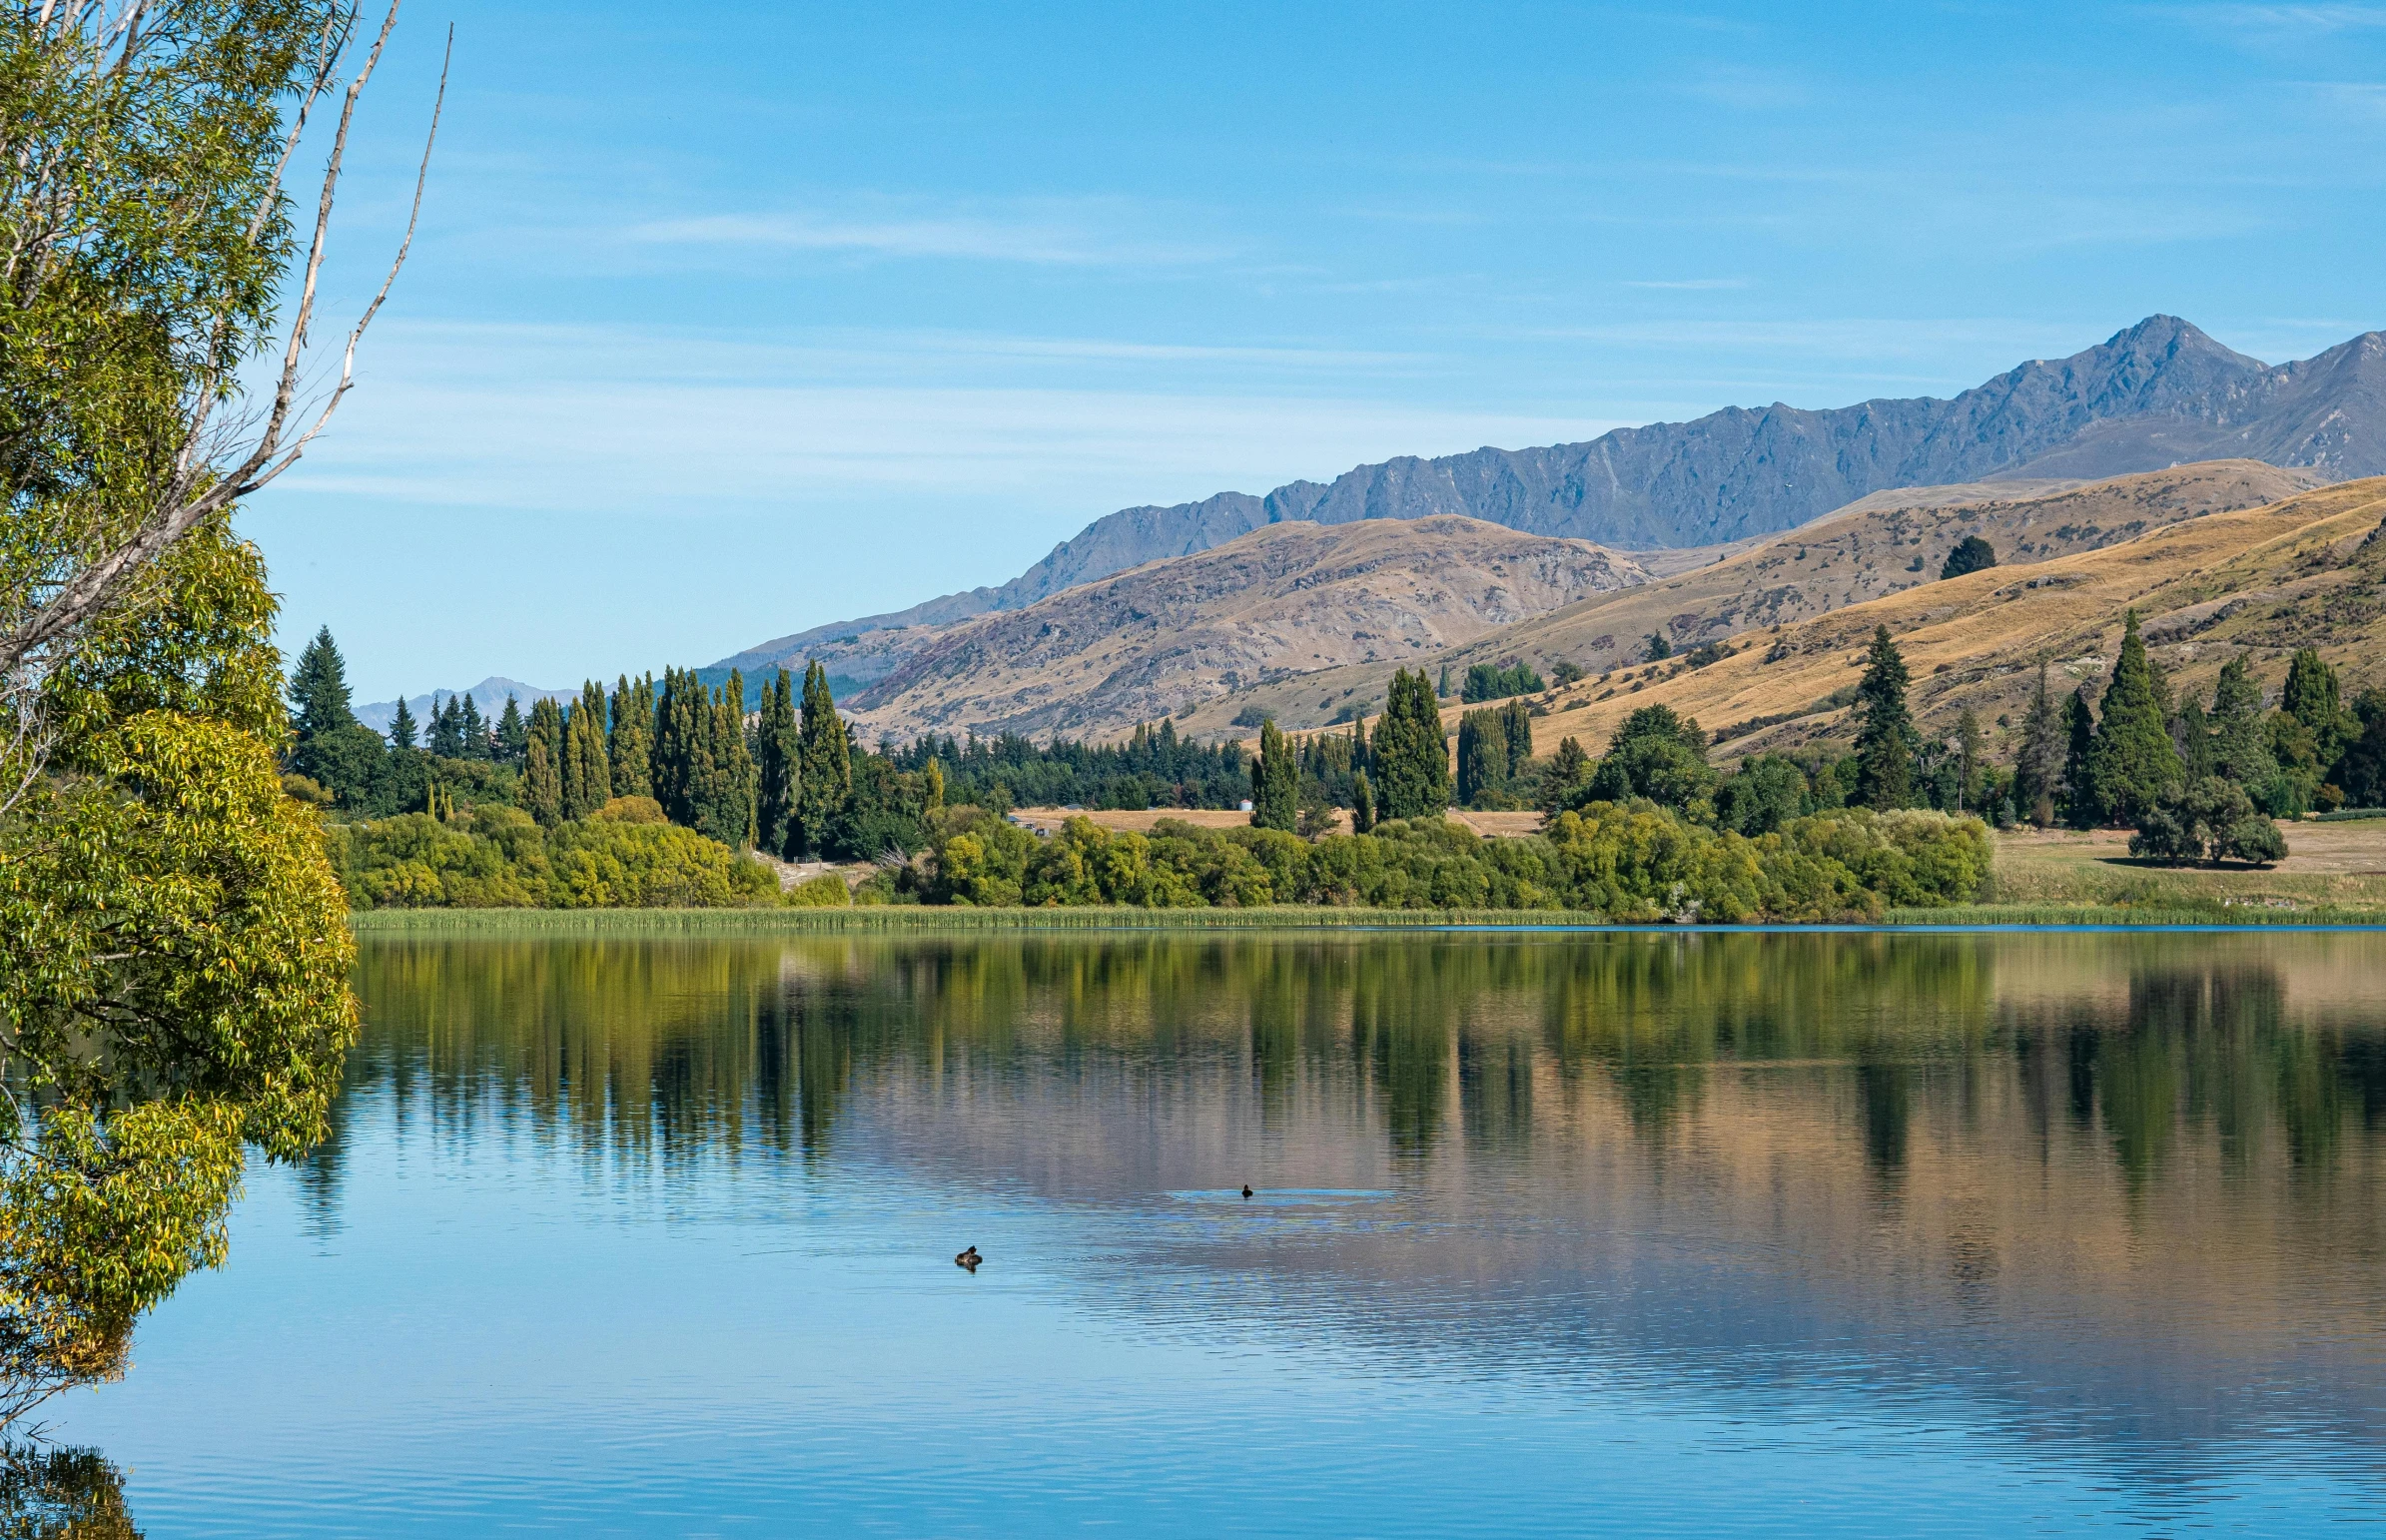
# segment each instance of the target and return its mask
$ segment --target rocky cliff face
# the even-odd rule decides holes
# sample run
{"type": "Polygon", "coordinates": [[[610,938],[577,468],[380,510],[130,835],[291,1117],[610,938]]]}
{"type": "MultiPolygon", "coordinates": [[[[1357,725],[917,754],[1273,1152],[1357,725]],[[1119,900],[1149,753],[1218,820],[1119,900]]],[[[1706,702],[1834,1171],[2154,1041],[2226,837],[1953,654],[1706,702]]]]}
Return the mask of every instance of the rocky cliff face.
{"type": "Polygon", "coordinates": [[[2029,362],[1954,398],[1881,399],[1830,410],[1732,407],[1693,421],[1616,430],[1588,442],[1515,450],[1490,448],[1430,459],[1404,457],[1352,469],[1328,484],[1295,481],[1260,497],[1228,492],[1194,503],[1126,509],[1098,520],[1011,583],[947,596],[903,612],[815,628],[723,660],[749,669],[817,655],[856,689],[887,675],[938,633],[870,637],[875,631],[944,626],[977,614],[1014,609],[1147,561],[1204,550],[1274,522],[1332,523],[1459,514],[1526,531],[1636,549],[1712,545],[1788,529],[1881,489],[2008,477],[2098,478],[2235,455],[2342,479],[2386,472],[2386,334],[2369,333],[2307,361],[2275,367],[2230,351],[2181,319],[2157,315],[2069,359],[2029,362]]]}

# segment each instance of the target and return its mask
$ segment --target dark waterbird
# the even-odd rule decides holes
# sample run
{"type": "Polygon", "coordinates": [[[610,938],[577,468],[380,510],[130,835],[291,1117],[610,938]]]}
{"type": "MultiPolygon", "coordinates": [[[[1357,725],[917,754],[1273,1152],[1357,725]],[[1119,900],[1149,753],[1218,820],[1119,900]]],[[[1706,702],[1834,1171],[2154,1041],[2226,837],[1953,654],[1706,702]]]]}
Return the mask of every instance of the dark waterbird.
{"type": "Polygon", "coordinates": [[[984,1259],[974,1244],[957,1254],[954,1259],[957,1265],[967,1270],[974,1272],[984,1259]]]}
{"type": "Polygon", "coordinates": [[[1245,1200],[1253,1196],[1253,1189],[1246,1182],[1241,1188],[1241,1195],[1245,1200]]]}

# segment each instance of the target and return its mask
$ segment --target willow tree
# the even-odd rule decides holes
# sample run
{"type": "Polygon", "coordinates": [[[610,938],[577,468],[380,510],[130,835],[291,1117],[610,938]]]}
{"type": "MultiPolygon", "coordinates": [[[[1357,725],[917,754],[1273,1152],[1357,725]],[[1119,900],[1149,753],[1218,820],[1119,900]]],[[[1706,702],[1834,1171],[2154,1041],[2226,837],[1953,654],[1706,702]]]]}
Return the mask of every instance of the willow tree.
{"type": "Polygon", "coordinates": [[[0,479],[9,507],[0,534],[0,1423],[66,1385],[120,1372],[135,1319],[188,1273],[225,1255],[224,1218],[249,1147],[293,1160],[321,1137],[356,1021],[342,893],[324,856],[313,811],[282,793],[276,754],[288,743],[270,590],[259,554],[231,531],[233,508],[293,464],[349,389],[357,343],[390,289],[387,279],[327,371],[307,349],[351,118],[397,15],[366,40],[353,12],[322,0],[47,0],[0,8],[0,479]],[[338,105],[310,227],[297,224],[285,185],[317,107],[338,105]]]}

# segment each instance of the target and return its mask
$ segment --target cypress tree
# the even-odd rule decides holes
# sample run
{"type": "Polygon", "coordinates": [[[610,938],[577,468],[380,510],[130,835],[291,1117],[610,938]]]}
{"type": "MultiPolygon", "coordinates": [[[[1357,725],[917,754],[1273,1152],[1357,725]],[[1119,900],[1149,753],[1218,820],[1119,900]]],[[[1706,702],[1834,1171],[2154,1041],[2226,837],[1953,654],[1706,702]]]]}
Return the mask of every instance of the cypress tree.
{"type": "Polygon", "coordinates": [[[2162,697],[2165,688],[2148,658],[2134,609],[2127,612],[2120,654],[2104,697],[2090,763],[2090,775],[2099,819],[2134,824],[2160,800],[2165,791],[2184,785],[2184,768],[2170,738],[2162,697]]]}
{"type": "Polygon", "coordinates": [[[389,735],[392,747],[400,750],[411,750],[416,746],[417,736],[416,722],[401,691],[389,735]]]}
{"type": "Polygon", "coordinates": [[[802,851],[818,854],[824,849],[835,818],[843,809],[851,791],[850,742],[846,728],[836,712],[824,668],[815,660],[808,662],[802,686],[797,797],[798,816],[788,838],[792,847],[800,839],[802,851]]]}
{"type": "Polygon", "coordinates": [[[473,697],[467,693],[462,698],[458,721],[460,743],[458,757],[470,760],[485,761],[492,757],[488,726],[481,714],[473,697]]]}
{"type": "Polygon", "coordinates": [[[1431,682],[1423,672],[1401,669],[1395,673],[1384,713],[1375,730],[1370,754],[1381,815],[1392,820],[1440,816],[1450,804],[1450,777],[1447,746],[1431,682]]]}
{"type": "Polygon", "coordinates": [[[2213,773],[2213,743],[2209,720],[2199,701],[2191,693],[2182,703],[2172,721],[2172,739],[2185,770],[2186,784],[2191,785],[2213,773]]]}
{"type": "Polygon", "coordinates": [[[620,675],[611,699],[607,747],[613,791],[615,796],[652,796],[652,745],[654,725],[653,691],[650,674],[636,681],[620,675]]]}
{"type": "Polygon", "coordinates": [[[563,768],[564,752],[564,729],[562,713],[554,701],[543,697],[533,703],[526,734],[525,760],[520,793],[523,807],[541,826],[552,827],[565,819],[563,768]]]}
{"type": "Polygon", "coordinates": [[[2093,779],[2094,716],[2087,698],[2087,687],[2082,683],[2066,700],[2064,720],[2065,752],[2062,775],[2063,811],[2065,822],[2075,829],[2091,828],[2097,820],[2099,805],[2093,779]]]}
{"type": "Polygon", "coordinates": [[[794,684],[790,671],[783,667],[765,680],[756,745],[758,784],[756,824],[759,846],[774,853],[785,850],[790,824],[796,819],[801,742],[794,697],[794,684]]]}
{"type": "Polygon", "coordinates": [[[326,624],[302,651],[290,681],[291,723],[294,736],[302,743],[326,733],[356,724],[343,658],[326,624]]]}
{"type": "Polygon", "coordinates": [[[1252,807],[1250,822],[1255,827],[1291,832],[1295,827],[1298,809],[1299,772],[1294,751],[1271,719],[1260,724],[1260,755],[1251,763],[1252,807]]]}
{"type": "Polygon", "coordinates": [[[754,842],[758,775],[746,738],[744,705],[745,692],[742,672],[734,669],[711,706],[715,772],[706,823],[699,825],[700,831],[739,851],[750,848],[754,842]]]}
{"type": "Polygon", "coordinates": [[[2257,795],[2275,779],[2279,771],[2262,717],[2261,688],[2250,674],[2242,655],[2223,665],[2216,686],[2210,718],[2211,735],[2210,770],[2257,795]]]}
{"type": "Polygon", "coordinates": [[[1437,698],[1447,698],[1452,694],[1451,686],[1450,665],[1445,662],[1442,666],[1437,687],[1435,691],[1437,698]]]}
{"type": "Polygon", "coordinates": [[[702,688],[687,671],[667,667],[658,704],[651,760],[651,793],[672,822],[689,827],[696,825],[696,796],[701,775],[699,759],[708,759],[700,737],[706,724],[698,712],[693,698],[702,688]]]}
{"type": "Polygon", "coordinates": [[[1353,785],[1352,830],[1354,834],[1365,834],[1371,832],[1375,822],[1375,809],[1373,791],[1366,772],[1363,768],[1355,771],[1353,785]]]}
{"type": "Polygon", "coordinates": [[[1861,723],[1856,741],[1859,799],[1876,810],[1903,807],[1911,801],[1914,758],[1918,739],[1907,700],[1909,672],[1885,624],[1878,626],[1858,692],[1861,723]]]}
{"type": "Polygon", "coordinates": [[[2014,798],[2017,814],[2045,826],[2056,818],[2065,744],[2060,713],[2049,693],[2047,661],[2041,656],[2034,692],[2024,717],[2014,765],[2014,798]]]}

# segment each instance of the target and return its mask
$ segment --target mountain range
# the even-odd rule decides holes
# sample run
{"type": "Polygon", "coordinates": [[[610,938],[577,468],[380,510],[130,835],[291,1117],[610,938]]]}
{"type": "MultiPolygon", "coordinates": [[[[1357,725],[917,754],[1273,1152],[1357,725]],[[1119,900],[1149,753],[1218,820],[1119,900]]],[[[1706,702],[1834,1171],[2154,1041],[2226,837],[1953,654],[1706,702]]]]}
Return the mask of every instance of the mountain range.
{"type": "Polygon", "coordinates": [[[841,696],[859,696],[938,644],[952,626],[992,612],[1021,611],[1070,589],[1155,561],[1207,550],[1276,522],[1328,524],[1457,514],[1532,534],[1586,540],[1627,552],[1721,545],[1779,533],[1886,489],[2008,479],[2080,481],[2224,457],[2251,458],[2334,481],[2386,472],[2386,333],[2370,332],[2304,361],[2272,366],[2225,348],[2185,320],[2157,314],[2066,360],[2031,360],[1953,397],[1882,398],[1833,409],[1730,407],[1691,421],[1619,429],[1584,442],[1511,450],[1490,447],[1438,458],[1402,457],[1354,468],[1329,482],[1293,481],[1261,496],[1229,491],[1188,504],[1126,508],[1097,520],[1011,582],[946,595],[900,611],[835,622],[759,644],[702,671],[715,678],[820,658],[841,696]]]}

